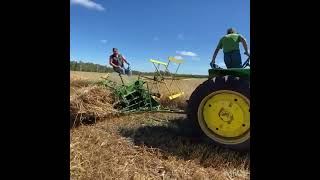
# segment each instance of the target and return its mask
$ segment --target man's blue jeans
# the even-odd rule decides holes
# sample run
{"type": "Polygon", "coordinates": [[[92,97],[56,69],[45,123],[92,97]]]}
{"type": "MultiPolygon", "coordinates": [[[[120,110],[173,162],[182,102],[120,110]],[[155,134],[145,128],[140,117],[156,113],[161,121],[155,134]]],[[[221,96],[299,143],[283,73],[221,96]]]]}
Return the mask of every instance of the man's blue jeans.
{"type": "Polygon", "coordinates": [[[132,73],[130,70],[126,69],[123,67],[118,67],[120,68],[116,67],[118,68],[113,67],[114,71],[115,71],[121,74],[125,74],[130,76],[132,73]]]}
{"type": "Polygon", "coordinates": [[[240,51],[231,51],[233,52],[224,53],[224,61],[226,65],[227,68],[241,68],[242,66],[241,56],[240,51]]]}

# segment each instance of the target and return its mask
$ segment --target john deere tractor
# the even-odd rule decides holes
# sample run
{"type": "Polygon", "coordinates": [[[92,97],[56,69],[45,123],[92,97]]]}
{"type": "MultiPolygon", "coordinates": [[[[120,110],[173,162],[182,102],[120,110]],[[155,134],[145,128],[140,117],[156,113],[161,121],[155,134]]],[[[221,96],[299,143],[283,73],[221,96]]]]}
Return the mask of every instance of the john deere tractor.
{"type": "Polygon", "coordinates": [[[195,90],[190,97],[188,103],[188,119],[195,124],[196,133],[198,133],[208,138],[212,141],[228,148],[241,151],[243,150],[247,151],[250,147],[250,70],[249,57],[241,68],[237,68],[223,69],[218,67],[216,68],[209,69],[209,78],[195,89],[195,90]]]}

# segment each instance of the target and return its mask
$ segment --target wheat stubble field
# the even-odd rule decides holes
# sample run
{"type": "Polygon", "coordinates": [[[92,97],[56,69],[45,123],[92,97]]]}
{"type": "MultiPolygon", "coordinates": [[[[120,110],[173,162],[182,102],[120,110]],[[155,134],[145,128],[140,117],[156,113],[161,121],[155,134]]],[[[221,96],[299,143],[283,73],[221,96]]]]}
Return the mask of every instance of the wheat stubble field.
{"type": "MultiPolygon", "coordinates": [[[[107,179],[131,179],[135,180],[150,179],[212,179],[217,180],[240,179],[238,180],[250,179],[250,159],[248,153],[243,153],[226,150],[192,135],[192,128],[185,114],[151,113],[121,115],[111,106],[115,99],[112,91],[96,84],[100,77],[106,75],[102,73],[80,72],[70,72],[70,79],[70,169],[71,179],[90,179],[94,180],[107,179]]],[[[194,89],[206,79],[187,79],[182,82],[181,88],[185,91],[185,95],[173,101],[169,101],[161,99],[162,104],[172,107],[184,108],[187,100],[194,89]]],[[[114,74],[112,78],[117,81],[118,77],[114,74]]],[[[127,79],[129,82],[133,79],[127,79]]]]}

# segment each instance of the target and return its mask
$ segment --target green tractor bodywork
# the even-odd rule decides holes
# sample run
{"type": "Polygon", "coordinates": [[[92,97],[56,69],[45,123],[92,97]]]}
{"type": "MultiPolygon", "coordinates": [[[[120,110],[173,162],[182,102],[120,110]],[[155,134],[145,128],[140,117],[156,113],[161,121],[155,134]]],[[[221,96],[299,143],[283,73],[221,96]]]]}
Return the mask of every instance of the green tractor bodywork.
{"type": "Polygon", "coordinates": [[[215,68],[217,69],[209,69],[208,71],[209,75],[209,79],[210,79],[216,76],[228,76],[226,75],[231,76],[248,78],[249,79],[250,77],[250,69],[239,68],[235,68],[225,69],[215,68]]]}
{"type": "Polygon", "coordinates": [[[208,70],[209,77],[207,78],[212,79],[213,77],[222,76],[226,76],[241,77],[247,79],[249,82],[250,80],[250,68],[246,68],[246,67],[250,67],[250,57],[248,57],[248,58],[244,63],[242,66],[242,68],[231,68],[227,69],[217,68],[213,68],[208,70]]]}

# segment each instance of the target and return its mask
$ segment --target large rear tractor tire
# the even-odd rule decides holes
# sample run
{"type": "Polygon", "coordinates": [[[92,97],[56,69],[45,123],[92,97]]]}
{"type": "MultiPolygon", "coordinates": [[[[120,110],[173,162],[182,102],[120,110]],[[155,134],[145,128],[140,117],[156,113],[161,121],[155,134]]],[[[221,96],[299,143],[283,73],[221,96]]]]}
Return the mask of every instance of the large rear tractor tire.
{"type": "Polygon", "coordinates": [[[190,97],[188,103],[188,119],[194,124],[196,133],[201,136],[205,136],[209,138],[214,142],[225,147],[239,151],[250,151],[250,85],[248,80],[237,77],[229,76],[224,76],[222,77],[215,77],[206,81],[197,87],[190,97]]]}

